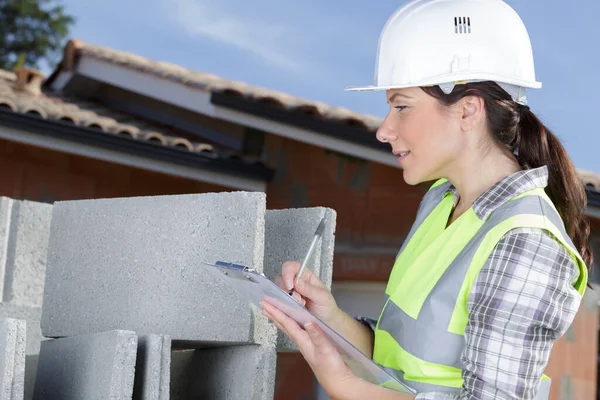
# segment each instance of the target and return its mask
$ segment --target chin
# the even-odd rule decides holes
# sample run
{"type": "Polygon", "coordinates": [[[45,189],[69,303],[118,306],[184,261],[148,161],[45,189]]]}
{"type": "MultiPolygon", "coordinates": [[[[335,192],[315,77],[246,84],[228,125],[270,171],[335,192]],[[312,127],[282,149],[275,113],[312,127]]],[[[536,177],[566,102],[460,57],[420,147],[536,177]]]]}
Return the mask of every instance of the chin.
{"type": "Polygon", "coordinates": [[[425,181],[414,174],[412,174],[405,169],[403,171],[403,175],[405,183],[412,186],[417,185],[425,181]]]}
{"type": "Polygon", "coordinates": [[[413,186],[441,179],[437,176],[440,174],[430,173],[418,173],[415,171],[410,169],[404,168],[403,173],[404,180],[408,185],[413,186]]]}

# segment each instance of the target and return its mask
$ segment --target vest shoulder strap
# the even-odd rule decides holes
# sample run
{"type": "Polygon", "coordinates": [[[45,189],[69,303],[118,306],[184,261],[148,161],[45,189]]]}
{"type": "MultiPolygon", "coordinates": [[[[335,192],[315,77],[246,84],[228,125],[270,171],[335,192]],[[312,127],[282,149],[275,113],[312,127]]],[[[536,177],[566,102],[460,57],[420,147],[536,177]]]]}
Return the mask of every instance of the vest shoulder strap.
{"type": "Polygon", "coordinates": [[[505,219],[493,227],[485,236],[478,247],[472,259],[468,270],[462,285],[452,318],[451,317],[450,331],[457,333],[463,333],[466,326],[468,316],[464,308],[467,303],[468,296],[476,279],[487,260],[498,243],[503,237],[511,231],[518,228],[529,228],[540,229],[550,233],[554,239],[560,243],[568,252],[579,271],[579,275],[577,280],[573,285],[582,297],[584,295],[588,278],[588,274],[586,265],[579,253],[572,245],[571,239],[565,238],[559,227],[555,226],[546,215],[540,214],[517,214],[505,219]]]}

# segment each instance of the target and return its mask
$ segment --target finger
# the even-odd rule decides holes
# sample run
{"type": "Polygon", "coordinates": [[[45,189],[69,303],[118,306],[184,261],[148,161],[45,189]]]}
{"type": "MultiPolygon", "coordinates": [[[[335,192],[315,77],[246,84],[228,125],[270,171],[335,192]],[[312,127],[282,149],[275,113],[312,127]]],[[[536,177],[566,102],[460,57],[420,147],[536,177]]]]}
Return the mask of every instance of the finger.
{"type": "Polygon", "coordinates": [[[287,334],[287,333],[284,328],[268,311],[264,310],[262,312],[263,316],[264,315],[276,325],[276,327],[282,331],[287,334]]]}
{"type": "Polygon", "coordinates": [[[301,266],[300,262],[294,261],[287,261],[283,263],[282,270],[282,277],[285,289],[289,291],[294,287],[294,281],[297,274],[301,266]]]}
{"type": "Polygon", "coordinates": [[[289,337],[297,344],[299,349],[304,352],[310,350],[312,346],[311,340],[306,331],[294,320],[270,304],[264,303],[264,310],[272,316],[273,320],[281,325],[280,329],[284,330],[289,337]]]}
{"type": "Polygon", "coordinates": [[[302,303],[303,299],[301,295],[301,294],[296,291],[295,290],[292,296],[297,302],[302,303]]]}
{"type": "MultiPolygon", "coordinates": [[[[286,291],[288,291],[283,282],[283,278],[281,276],[277,276],[274,281],[277,286],[286,291]]],[[[306,303],[305,301],[300,294],[296,291],[294,291],[292,295],[292,296],[296,301],[302,305],[306,303]]]]}
{"type": "Polygon", "coordinates": [[[278,276],[274,279],[274,283],[279,287],[284,290],[288,290],[287,289],[283,281],[283,280],[282,276],[278,276]]]}
{"type": "Polygon", "coordinates": [[[333,346],[329,340],[324,334],[321,329],[317,327],[314,323],[307,323],[304,327],[310,338],[311,339],[315,349],[315,352],[322,357],[329,356],[336,353],[337,351],[333,346]]]}
{"type": "MultiPolygon", "coordinates": [[[[285,288],[285,289],[290,290],[294,287],[296,279],[297,274],[301,267],[301,263],[294,261],[287,261],[283,263],[282,270],[282,276],[285,288]]],[[[302,279],[305,279],[317,286],[326,287],[312,271],[308,266],[304,271],[302,275],[302,279]]]]}

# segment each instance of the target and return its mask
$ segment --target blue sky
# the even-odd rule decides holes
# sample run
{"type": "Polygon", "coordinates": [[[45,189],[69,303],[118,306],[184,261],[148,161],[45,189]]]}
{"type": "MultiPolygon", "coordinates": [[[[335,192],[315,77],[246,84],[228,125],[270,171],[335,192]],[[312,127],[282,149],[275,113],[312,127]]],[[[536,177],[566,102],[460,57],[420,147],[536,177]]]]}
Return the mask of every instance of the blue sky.
{"type": "MultiPolygon", "coordinates": [[[[175,63],[195,70],[213,73],[228,79],[237,80],[373,115],[384,116],[387,110],[383,92],[369,93],[344,92],[344,87],[372,83],[376,46],[381,28],[390,14],[406,1],[376,0],[303,0],[299,2],[275,0],[108,0],[63,0],[66,10],[77,19],[71,36],[88,42],[138,54],[150,58],[175,63]]],[[[554,0],[507,0],[525,22],[533,44],[537,77],[543,84],[543,89],[528,92],[530,106],[564,143],[576,167],[600,172],[600,133],[598,128],[600,79],[599,65],[600,25],[597,20],[600,10],[600,3],[596,0],[580,0],[573,2],[554,0]]]]}

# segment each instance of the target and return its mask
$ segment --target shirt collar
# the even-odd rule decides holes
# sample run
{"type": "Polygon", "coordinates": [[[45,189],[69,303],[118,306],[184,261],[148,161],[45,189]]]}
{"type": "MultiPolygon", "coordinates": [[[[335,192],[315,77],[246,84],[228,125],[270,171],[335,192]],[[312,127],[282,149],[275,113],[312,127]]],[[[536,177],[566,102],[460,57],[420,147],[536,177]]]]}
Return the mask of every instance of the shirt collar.
{"type": "MultiPolygon", "coordinates": [[[[478,218],[483,220],[487,218],[490,213],[512,198],[533,189],[546,187],[548,183],[548,169],[546,165],[541,167],[519,171],[507,176],[496,183],[482,194],[473,202],[472,207],[478,218]]],[[[451,183],[449,187],[444,193],[444,196],[450,193],[453,197],[455,206],[459,198],[459,195],[456,188],[451,183]]]]}

